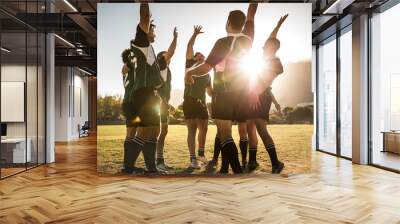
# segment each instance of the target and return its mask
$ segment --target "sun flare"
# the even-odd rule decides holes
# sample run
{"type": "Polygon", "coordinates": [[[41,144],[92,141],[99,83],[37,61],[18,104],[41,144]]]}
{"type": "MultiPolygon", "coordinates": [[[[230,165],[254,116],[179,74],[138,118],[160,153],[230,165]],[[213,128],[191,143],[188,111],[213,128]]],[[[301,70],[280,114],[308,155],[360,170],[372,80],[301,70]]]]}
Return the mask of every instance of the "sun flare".
{"type": "Polygon", "coordinates": [[[249,76],[251,81],[254,82],[256,78],[262,70],[264,65],[264,61],[262,57],[262,53],[255,51],[251,50],[247,55],[242,58],[240,65],[241,69],[249,76]]]}

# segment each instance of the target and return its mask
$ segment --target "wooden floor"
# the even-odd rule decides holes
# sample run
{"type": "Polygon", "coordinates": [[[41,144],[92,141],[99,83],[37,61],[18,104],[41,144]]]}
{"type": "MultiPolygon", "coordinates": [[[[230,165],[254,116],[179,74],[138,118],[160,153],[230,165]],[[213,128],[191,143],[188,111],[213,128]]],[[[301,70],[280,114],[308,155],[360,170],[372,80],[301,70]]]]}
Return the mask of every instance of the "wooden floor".
{"type": "Polygon", "coordinates": [[[400,175],[367,166],[353,165],[348,161],[320,153],[313,153],[312,173],[285,177],[277,175],[269,175],[222,177],[190,177],[180,178],[174,177],[152,178],[125,176],[101,176],[96,173],[96,143],[94,139],[85,140],[57,146],[57,162],[51,165],[43,166],[4,180],[0,181],[0,223],[179,223],[356,223],[400,223],[400,175]]]}

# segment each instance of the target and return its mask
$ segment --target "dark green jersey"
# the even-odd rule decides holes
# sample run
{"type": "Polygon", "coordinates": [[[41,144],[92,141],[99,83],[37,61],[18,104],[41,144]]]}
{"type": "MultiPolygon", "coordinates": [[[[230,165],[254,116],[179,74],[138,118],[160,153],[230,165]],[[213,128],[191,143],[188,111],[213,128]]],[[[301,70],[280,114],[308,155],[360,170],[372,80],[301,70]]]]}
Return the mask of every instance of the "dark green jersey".
{"type": "Polygon", "coordinates": [[[132,69],[134,74],[134,79],[135,81],[133,87],[133,91],[143,88],[155,88],[160,87],[162,83],[160,75],[160,71],[158,63],[155,57],[154,51],[151,45],[147,47],[139,47],[132,43],[131,48],[133,55],[133,59],[134,64],[132,69]]]}
{"type": "Polygon", "coordinates": [[[230,88],[230,83],[222,79],[226,76],[223,76],[223,72],[218,72],[214,70],[213,88],[213,92],[217,93],[224,92],[228,91],[230,88]]]}
{"type": "Polygon", "coordinates": [[[128,56],[128,62],[127,60],[126,65],[128,68],[128,72],[125,74],[123,74],[123,83],[125,91],[124,96],[124,101],[132,101],[133,98],[134,84],[135,79],[134,68],[136,61],[136,60],[132,51],[131,50],[128,56]]]}
{"type": "Polygon", "coordinates": [[[123,75],[123,83],[125,91],[124,96],[124,101],[131,101],[132,99],[134,87],[134,70],[130,69],[129,69],[128,73],[124,74],[123,75]]]}
{"type": "Polygon", "coordinates": [[[163,81],[163,82],[162,86],[158,89],[158,92],[161,98],[167,103],[168,103],[170,99],[171,89],[171,84],[172,76],[169,67],[166,67],[165,69],[160,72],[161,73],[161,77],[163,81]]]}
{"type": "Polygon", "coordinates": [[[197,76],[193,76],[194,82],[195,83],[191,85],[185,84],[184,97],[192,97],[199,100],[204,104],[206,103],[206,88],[211,86],[211,78],[209,74],[205,74],[207,75],[197,76]]]}

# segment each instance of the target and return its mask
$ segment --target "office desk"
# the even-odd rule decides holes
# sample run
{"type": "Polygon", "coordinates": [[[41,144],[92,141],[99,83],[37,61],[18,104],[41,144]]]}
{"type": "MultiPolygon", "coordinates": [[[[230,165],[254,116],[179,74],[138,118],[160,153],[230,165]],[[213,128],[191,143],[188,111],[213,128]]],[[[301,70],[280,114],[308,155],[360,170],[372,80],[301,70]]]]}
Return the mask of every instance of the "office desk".
{"type": "Polygon", "coordinates": [[[1,139],[1,154],[2,160],[5,160],[5,163],[11,163],[18,164],[22,163],[31,162],[31,148],[32,142],[30,138],[26,139],[25,143],[25,138],[7,138],[5,139],[1,139]],[[26,141],[28,143],[25,152],[25,149],[26,141]]]}
{"type": "Polygon", "coordinates": [[[383,137],[383,151],[381,152],[390,152],[398,154],[400,154],[400,132],[384,131],[383,133],[382,131],[383,137]]]}

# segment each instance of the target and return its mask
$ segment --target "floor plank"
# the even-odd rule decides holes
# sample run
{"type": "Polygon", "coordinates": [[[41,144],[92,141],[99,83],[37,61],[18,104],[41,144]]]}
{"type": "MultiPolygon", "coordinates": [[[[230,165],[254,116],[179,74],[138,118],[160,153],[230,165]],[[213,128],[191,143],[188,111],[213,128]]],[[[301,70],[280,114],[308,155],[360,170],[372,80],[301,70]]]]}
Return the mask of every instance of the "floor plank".
{"type": "Polygon", "coordinates": [[[159,177],[159,178],[105,175],[96,173],[96,142],[94,138],[87,138],[82,140],[65,144],[57,144],[56,163],[40,167],[0,181],[0,223],[400,223],[400,175],[368,166],[354,165],[349,161],[316,152],[312,154],[312,169],[311,173],[285,176],[262,174],[222,177],[159,177]]]}

